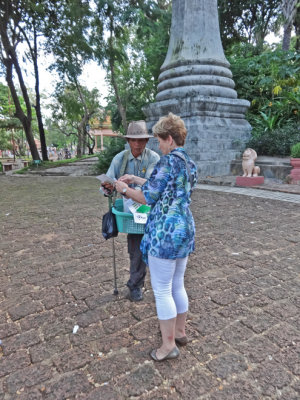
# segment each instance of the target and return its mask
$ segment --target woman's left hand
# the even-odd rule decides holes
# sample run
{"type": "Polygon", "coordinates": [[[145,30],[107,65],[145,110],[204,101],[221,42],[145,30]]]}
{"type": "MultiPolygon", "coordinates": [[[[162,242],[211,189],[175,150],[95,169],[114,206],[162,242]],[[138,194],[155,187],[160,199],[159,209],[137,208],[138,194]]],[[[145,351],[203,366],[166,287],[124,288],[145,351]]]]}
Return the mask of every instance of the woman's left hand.
{"type": "Polygon", "coordinates": [[[128,188],[128,185],[126,183],[119,180],[117,181],[116,181],[115,185],[116,189],[119,193],[123,193],[122,192],[124,188],[128,188]]]}
{"type": "Polygon", "coordinates": [[[126,174],[122,176],[119,178],[119,182],[120,181],[124,182],[128,184],[132,184],[135,183],[134,180],[134,175],[126,174]]]}

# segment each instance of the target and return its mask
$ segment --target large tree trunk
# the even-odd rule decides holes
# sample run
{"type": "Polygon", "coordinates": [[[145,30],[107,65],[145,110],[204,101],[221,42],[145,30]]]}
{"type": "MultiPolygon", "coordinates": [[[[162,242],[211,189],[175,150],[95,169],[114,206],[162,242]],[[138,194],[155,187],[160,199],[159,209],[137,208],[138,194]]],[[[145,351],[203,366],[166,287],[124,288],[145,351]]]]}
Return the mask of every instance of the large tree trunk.
{"type": "MultiPolygon", "coordinates": [[[[81,155],[85,155],[86,149],[87,146],[88,148],[87,140],[88,134],[86,129],[90,116],[90,114],[85,111],[85,112],[81,121],[78,128],[78,131],[81,137],[81,155]]],[[[86,106],[85,109],[86,110],[86,106]]]]}
{"type": "Polygon", "coordinates": [[[300,5],[297,9],[296,16],[294,21],[294,25],[296,36],[296,50],[299,51],[300,51],[300,5]]]}
{"type": "Polygon", "coordinates": [[[76,155],[79,159],[82,155],[83,141],[83,140],[81,128],[79,126],[78,131],[78,137],[77,146],[76,155]]]}
{"type": "Polygon", "coordinates": [[[36,94],[36,112],[38,124],[40,140],[41,144],[42,157],[44,161],[48,161],[48,155],[46,141],[44,128],[42,120],[41,110],[40,101],[40,95],[38,94],[36,94]]]}
{"type": "Polygon", "coordinates": [[[39,133],[41,145],[42,157],[44,161],[48,161],[48,157],[46,141],[44,128],[42,119],[41,106],[40,100],[39,81],[39,75],[37,59],[38,55],[37,46],[37,40],[36,33],[34,30],[34,49],[33,60],[35,76],[35,84],[36,102],[36,106],[35,106],[38,124],[39,129],[39,133]]]}
{"type": "Polygon", "coordinates": [[[25,155],[25,151],[23,138],[17,138],[16,140],[19,151],[21,157],[24,157],[25,155]]]}
{"type": "Polygon", "coordinates": [[[293,26],[293,22],[296,16],[297,8],[297,0],[282,0],[282,12],[285,20],[284,27],[284,33],[282,46],[282,50],[287,51],[289,50],[290,45],[292,28],[293,26]]]}
{"type": "Polygon", "coordinates": [[[89,133],[88,131],[87,134],[87,142],[88,152],[89,150],[88,154],[91,155],[95,154],[94,153],[95,143],[95,138],[92,137],[89,133]],[[92,143],[90,146],[89,139],[90,139],[92,143]]]}
{"type": "Polygon", "coordinates": [[[113,33],[114,29],[113,25],[114,25],[113,17],[114,16],[110,15],[110,36],[108,40],[109,50],[109,60],[111,76],[111,82],[114,89],[117,102],[118,111],[119,111],[122,120],[122,124],[126,135],[127,132],[127,125],[126,110],[122,103],[121,98],[119,94],[118,86],[115,77],[115,59],[113,45],[113,33]]]}
{"type": "Polygon", "coordinates": [[[81,100],[82,104],[84,108],[84,114],[78,128],[78,135],[77,156],[79,157],[85,155],[85,151],[87,144],[86,145],[87,139],[87,134],[86,127],[88,123],[90,116],[89,112],[88,111],[87,105],[83,95],[79,84],[76,78],[73,77],[73,81],[75,85],[81,100]]]}
{"type": "Polygon", "coordinates": [[[40,158],[34,138],[32,133],[32,129],[31,120],[32,122],[31,113],[31,108],[28,95],[27,90],[25,86],[19,65],[15,58],[14,63],[15,68],[16,68],[19,80],[27,110],[27,116],[23,111],[14,84],[12,75],[12,71],[13,61],[10,59],[5,59],[4,64],[6,68],[6,80],[12,96],[16,110],[16,116],[21,122],[23,126],[28,144],[33,160],[40,160],[40,158]],[[17,69],[16,67],[17,63],[17,69]]]}
{"type": "Polygon", "coordinates": [[[16,116],[21,122],[23,126],[31,153],[34,160],[40,160],[39,154],[36,146],[32,132],[32,114],[30,101],[27,89],[25,85],[21,69],[18,60],[15,48],[17,42],[12,44],[10,40],[16,40],[10,37],[8,31],[8,21],[7,16],[4,12],[1,16],[0,30],[2,49],[2,61],[6,70],[6,80],[9,87],[16,110],[16,116]],[[21,89],[26,108],[26,116],[21,106],[16,90],[13,80],[13,66],[18,77],[19,84],[21,89]]]}
{"type": "Polygon", "coordinates": [[[127,124],[126,111],[123,105],[120,97],[118,87],[115,78],[114,64],[113,60],[110,60],[110,61],[111,81],[114,89],[117,102],[118,111],[119,111],[122,121],[123,129],[124,127],[124,132],[127,133],[127,124]]]}
{"type": "Polygon", "coordinates": [[[292,28],[292,24],[285,24],[284,27],[283,41],[282,46],[282,50],[284,51],[288,51],[290,47],[291,37],[292,28]]]}

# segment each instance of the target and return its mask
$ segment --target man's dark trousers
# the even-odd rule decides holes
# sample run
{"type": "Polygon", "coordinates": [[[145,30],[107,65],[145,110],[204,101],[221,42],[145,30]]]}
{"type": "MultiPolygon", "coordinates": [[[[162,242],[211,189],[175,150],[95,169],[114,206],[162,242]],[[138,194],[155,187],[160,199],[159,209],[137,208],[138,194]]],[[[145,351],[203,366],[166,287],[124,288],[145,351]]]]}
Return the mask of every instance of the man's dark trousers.
{"type": "Polygon", "coordinates": [[[128,246],[128,252],[130,256],[130,278],[127,283],[128,288],[131,290],[135,288],[141,288],[144,286],[144,282],[146,274],[146,265],[142,259],[142,254],[140,250],[140,245],[143,235],[139,234],[128,234],[127,238],[128,246]]]}

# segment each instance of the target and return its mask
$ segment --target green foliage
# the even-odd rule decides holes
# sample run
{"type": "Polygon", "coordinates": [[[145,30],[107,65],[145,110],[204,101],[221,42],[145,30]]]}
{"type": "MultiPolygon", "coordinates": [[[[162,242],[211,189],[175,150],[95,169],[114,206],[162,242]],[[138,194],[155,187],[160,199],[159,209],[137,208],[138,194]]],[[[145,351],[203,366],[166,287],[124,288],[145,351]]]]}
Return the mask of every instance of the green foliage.
{"type": "MultiPolygon", "coordinates": [[[[57,101],[51,105],[52,113],[52,118],[51,127],[54,137],[53,139],[62,144],[63,140],[60,134],[58,136],[58,131],[69,137],[71,135],[77,136],[84,113],[87,113],[88,117],[90,118],[96,115],[100,108],[99,101],[99,93],[97,89],[89,91],[86,87],[69,84],[67,85],[61,84],[57,86],[56,95],[57,101]]],[[[65,140],[66,144],[69,141],[65,140]]]]}
{"type": "Polygon", "coordinates": [[[289,156],[291,151],[291,147],[296,143],[300,141],[300,125],[296,122],[290,122],[279,128],[273,130],[259,131],[257,130],[253,132],[252,137],[247,144],[247,148],[248,147],[255,149],[258,155],[281,156],[289,156]]]}
{"type": "MultiPolygon", "coordinates": [[[[250,50],[249,54],[241,52],[234,56],[228,57],[231,64],[231,68],[239,97],[251,101],[251,111],[257,114],[261,111],[263,107],[268,107],[270,103],[274,101],[286,105],[290,104],[297,106],[299,99],[300,75],[300,54],[296,52],[284,52],[280,50],[268,51],[256,56],[250,50]]],[[[280,111],[277,108],[276,112],[280,111]]]]}
{"type": "Polygon", "coordinates": [[[69,137],[65,135],[64,134],[58,127],[58,126],[55,121],[54,121],[50,119],[46,119],[45,123],[46,127],[46,134],[47,142],[49,146],[53,146],[57,148],[62,149],[71,145],[72,141],[72,137],[69,137]]]}
{"type": "Polygon", "coordinates": [[[22,129],[22,125],[19,119],[15,118],[9,118],[5,119],[1,119],[0,122],[0,127],[1,131],[3,129],[11,130],[12,129],[22,129]]]}
{"type": "MultiPolygon", "coordinates": [[[[24,133],[22,124],[20,120],[15,117],[15,106],[11,98],[10,91],[8,87],[0,83],[0,150],[13,150],[12,141],[14,141],[18,149],[17,154],[24,156],[25,152],[24,133]]],[[[18,99],[21,106],[25,112],[26,108],[23,97],[19,96],[18,99]]],[[[36,126],[33,122],[32,127],[33,131],[36,126]]],[[[35,117],[35,111],[33,108],[32,113],[35,117]]]]}
{"type": "Polygon", "coordinates": [[[4,118],[12,117],[14,115],[15,111],[15,107],[12,103],[9,88],[5,85],[0,82],[0,115],[1,119],[4,118]]]}
{"type": "Polygon", "coordinates": [[[150,0],[136,2],[120,0],[116,1],[108,0],[96,0],[97,8],[92,25],[94,30],[91,41],[98,62],[106,67],[108,72],[107,80],[111,90],[108,97],[108,108],[111,112],[113,128],[123,131],[127,121],[145,118],[141,108],[148,103],[154,101],[157,88],[157,81],[161,66],[165,57],[169,40],[169,32],[171,21],[171,0],[161,0],[157,2],[150,0]],[[109,36],[104,34],[109,32],[109,36]]]}
{"type": "Polygon", "coordinates": [[[97,89],[89,90],[85,87],[81,86],[79,88],[73,84],[58,84],[56,94],[58,100],[57,104],[53,107],[55,115],[59,118],[67,117],[70,121],[71,120],[75,122],[80,122],[85,111],[85,107],[89,110],[93,110],[92,115],[94,114],[99,107],[99,93],[97,89]]]}
{"type": "Polygon", "coordinates": [[[0,129],[0,150],[12,150],[11,135],[7,131],[0,129]]]}
{"type": "Polygon", "coordinates": [[[101,152],[98,156],[99,161],[98,162],[96,168],[96,172],[99,173],[106,173],[109,167],[114,156],[124,149],[125,144],[125,140],[121,138],[104,138],[109,140],[106,141],[106,149],[101,152]]]}
{"type": "Polygon", "coordinates": [[[258,154],[288,156],[290,153],[290,146],[299,141],[300,111],[300,54],[296,52],[284,52],[280,50],[271,51],[269,50],[259,55],[254,54],[253,47],[242,45],[240,47],[236,46],[237,51],[229,58],[237,91],[240,98],[248,99],[251,103],[250,109],[247,114],[247,118],[252,127],[252,137],[247,146],[254,148],[258,154]]]}
{"type": "MultiPolygon", "coordinates": [[[[111,89],[108,98],[108,108],[111,112],[113,130],[122,130],[122,125],[126,127],[126,121],[144,119],[143,106],[155,100],[159,73],[167,51],[171,21],[171,0],[96,0],[92,2],[85,0],[42,0],[35,2],[31,0],[12,2],[6,0],[2,3],[11,8],[16,19],[16,27],[20,20],[30,43],[34,43],[34,32],[43,39],[38,42],[45,52],[54,56],[53,70],[58,72],[61,80],[59,89],[55,93],[57,101],[55,105],[53,123],[48,125],[47,142],[63,146],[85,134],[84,129],[91,115],[97,114],[98,93],[87,93],[80,83],[80,76],[84,64],[93,58],[108,70],[108,81],[111,89]]],[[[218,0],[222,41],[227,57],[231,64],[234,79],[239,98],[247,99],[252,103],[247,117],[253,128],[253,139],[263,152],[275,152],[287,154],[296,137],[289,133],[292,126],[297,127],[299,123],[300,109],[300,54],[295,52],[284,52],[267,50],[263,52],[263,40],[268,32],[276,32],[281,21],[280,12],[281,0],[267,0],[263,2],[254,0],[218,0]]],[[[13,117],[15,107],[7,113],[7,88],[0,85],[0,116],[6,115],[6,120],[13,117]]],[[[34,53],[27,51],[23,56],[32,63],[34,53]]],[[[15,31],[18,39],[22,31],[15,31]]],[[[13,124],[12,119],[4,123],[13,124]]],[[[33,123],[33,131],[37,130],[33,123]]],[[[36,101],[29,99],[31,104],[36,101]]],[[[116,144],[112,141],[112,148],[116,144]]]]}
{"type": "Polygon", "coordinates": [[[299,142],[295,144],[291,147],[291,157],[294,158],[300,158],[300,142],[299,142]]]}
{"type": "Polygon", "coordinates": [[[62,81],[76,82],[82,71],[83,65],[92,58],[92,51],[89,44],[89,34],[88,32],[90,25],[89,19],[92,11],[89,6],[89,2],[85,0],[60,0],[53,2],[46,1],[42,8],[45,15],[45,22],[42,26],[43,34],[46,39],[46,51],[54,55],[55,60],[50,69],[56,70],[59,74],[62,81]]]}
{"type": "Polygon", "coordinates": [[[160,4],[152,4],[148,2],[144,2],[144,8],[138,13],[136,27],[136,39],[133,45],[135,48],[140,50],[144,55],[150,73],[154,80],[155,90],[157,85],[160,68],[164,61],[168,48],[172,14],[171,5],[171,1],[160,1],[160,4]]]}
{"type": "MultiPolygon", "coordinates": [[[[144,115],[142,111],[142,107],[149,102],[154,101],[156,90],[153,84],[153,77],[144,58],[140,58],[137,54],[133,54],[130,60],[121,64],[117,63],[115,69],[115,80],[118,86],[119,95],[123,105],[126,110],[126,115],[127,121],[144,119],[144,115]]],[[[107,110],[108,108],[112,113],[112,120],[115,129],[120,129],[120,125],[121,121],[119,116],[115,94],[112,89],[107,98],[108,102],[107,110]]]]}
{"type": "Polygon", "coordinates": [[[268,33],[277,31],[280,23],[281,9],[282,0],[264,0],[266,1],[248,0],[241,1],[239,0],[219,0],[218,3],[220,26],[220,31],[223,45],[226,50],[234,44],[247,43],[251,43],[255,46],[256,50],[260,52],[262,48],[263,42],[268,33]]]}

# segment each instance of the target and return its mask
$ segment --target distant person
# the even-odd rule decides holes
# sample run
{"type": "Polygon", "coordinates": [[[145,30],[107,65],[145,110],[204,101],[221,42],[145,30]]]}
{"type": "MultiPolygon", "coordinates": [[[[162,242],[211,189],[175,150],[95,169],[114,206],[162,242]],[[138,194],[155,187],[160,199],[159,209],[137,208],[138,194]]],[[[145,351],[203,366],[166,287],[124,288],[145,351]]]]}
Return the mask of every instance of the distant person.
{"type": "MultiPolygon", "coordinates": [[[[106,175],[113,179],[117,179],[124,174],[133,174],[145,180],[149,178],[154,168],[160,157],[157,153],[147,148],[146,145],[151,136],[148,132],[145,121],[134,121],[130,123],[125,137],[131,150],[125,150],[117,154],[113,159],[106,175]]],[[[143,235],[141,234],[128,234],[127,238],[128,246],[128,252],[130,256],[130,277],[127,283],[130,292],[129,296],[132,301],[141,301],[143,298],[143,289],[146,273],[146,265],[142,259],[142,255],[140,249],[140,245],[143,235]]],[[[108,194],[113,190],[113,186],[107,182],[102,185],[108,194]]],[[[131,185],[137,189],[137,185],[131,185]]],[[[126,190],[122,193],[126,196],[126,190]]]]}
{"type": "Polygon", "coordinates": [[[65,155],[65,159],[70,159],[71,157],[71,156],[70,152],[68,148],[66,148],[64,149],[65,155]]]}
{"type": "Polygon", "coordinates": [[[196,166],[183,149],[187,133],[183,120],[170,112],[169,115],[160,119],[153,128],[154,135],[158,138],[160,149],[164,155],[157,164],[148,180],[134,175],[125,175],[116,182],[117,191],[140,203],[151,205],[151,210],[146,225],[141,247],[144,261],[149,265],[152,287],[154,292],[162,339],[162,345],[157,349],[151,351],[150,355],[156,362],[179,357],[179,348],[175,345],[185,345],[188,341],[185,330],[185,326],[188,307],[188,297],[184,285],[184,276],[189,254],[194,250],[194,239],[195,231],[193,217],[189,207],[191,200],[191,192],[197,180],[197,170],[196,166]],[[141,191],[132,190],[127,184],[142,185],[141,191]]]}

